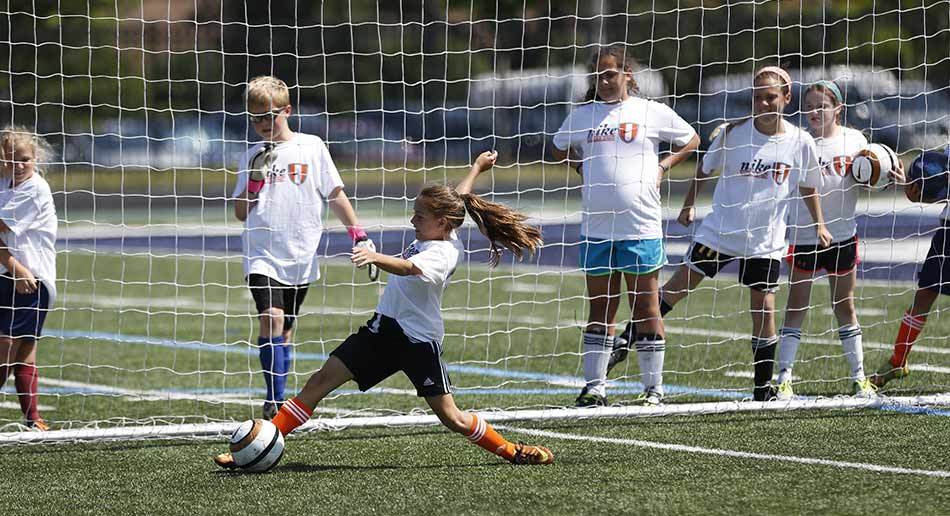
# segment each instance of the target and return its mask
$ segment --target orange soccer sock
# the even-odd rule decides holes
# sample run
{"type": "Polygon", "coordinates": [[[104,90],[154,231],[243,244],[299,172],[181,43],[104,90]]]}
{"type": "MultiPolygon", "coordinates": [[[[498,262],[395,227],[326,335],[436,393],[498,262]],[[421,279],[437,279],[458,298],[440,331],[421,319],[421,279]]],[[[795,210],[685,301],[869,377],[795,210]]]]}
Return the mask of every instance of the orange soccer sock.
{"type": "Polygon", "coordinates": [[[283,403],[280,409],[271,422],[278,428],[282,435],[286,435],[309,420],[313,412],[313,408],[311,408],[295,397],[283,403]]]}
{"type": "Polygon", "coordinates": [[[515,446],[498,433],[491,425],[474,413],[472,415],[472,425],[466,437],[468,440],[482,448],[507,460],[512,460],[515,454],[515,446]]]}
{"type": "Polygon", "coordinates": [[[895,367],[903,367],[906,363],[907,357],[915,341],[923,329],[927,319],[927,315],[920,315],[914,316],[908,311],[903,318],[896,339],[893,353],[889,363],[895,367]]]}

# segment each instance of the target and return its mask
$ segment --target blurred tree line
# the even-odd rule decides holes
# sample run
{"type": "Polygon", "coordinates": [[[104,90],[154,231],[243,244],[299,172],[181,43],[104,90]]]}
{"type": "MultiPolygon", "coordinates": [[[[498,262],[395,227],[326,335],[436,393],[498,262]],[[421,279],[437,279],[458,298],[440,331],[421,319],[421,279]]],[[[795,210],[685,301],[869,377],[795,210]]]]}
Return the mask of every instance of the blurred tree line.
{"type": "Polygon", "coordinates": [[[595,43],[625,42],[642,65],[661,71],[675,95],[697,91],[702,77],[722,73],[746,73],[763,64],[782,64],[792,68],[848,63],[892,69],[904,78],[927,79],[945,85],[950,73],[950,3],[946,0],[753,1],[653,0],[590,0],[531,2],[520,0],[356,0],[239,2],[226,0],[5,0],[0,21],[0,117],[67,130],[93,126],[97,120],[173,110],[241,111],[246,80],[261,74],[276,74],[292,86],[293,101],[311,112],[346,112],[356,109],[419,110],[467,103],[471,78],[479,74],[586,64],[595,43]]]}

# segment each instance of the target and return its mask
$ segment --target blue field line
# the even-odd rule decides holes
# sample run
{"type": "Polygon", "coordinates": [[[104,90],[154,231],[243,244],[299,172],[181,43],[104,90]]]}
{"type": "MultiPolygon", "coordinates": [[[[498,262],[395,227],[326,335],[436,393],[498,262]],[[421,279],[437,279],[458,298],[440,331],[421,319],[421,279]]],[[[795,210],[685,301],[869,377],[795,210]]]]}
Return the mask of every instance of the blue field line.
{"type": "MultiPolygon", "coordinates": [[[[46,332],[47,336],[68,339],[88,339],[201,351],[221,353],[237,353],[243,355],[257,356],[256,351],[250,346],[227,344],[211,344],[199,342],[182,342],[171,339],[148,336],[141,336],[102,332],[67,330],[51,330],[46,332]]],[[[449,373],[469,374],[514,380],[525,380],[549,383],[573,383],[582,382],[579,377],[527,371],[453,364],[447,364],[449,373]]],[[[667,394],[687,394],[726,399],[742,399],[748,395],[740,392],[715,389],[707,389],[665,384],[664,389],[667,394]]],[[[608,383],[612,389],[623,389],[640,392],[644,389],[642,383],[629,381],[613,381],[608,383]]],[[[295,358],[303,360],[326,361],[329,355],[322,353],[294,352],[295,358]]]]}
{"type": "MultiPolygon", "coordinates": [[[[93,332],[70,330],[53,330],[46,332],[47,336],[68,339],[93,339],[125,343],[222,353],[237,353],[256,357],[255,351],[249,346],[229,344],[211,344],[200,342],[180,342],[173,339],[102,332],[93,332]]],[[[579,382],[583,381],[578,377],[526,371],[448,364],[449,372],[480,375],[507,379],[530,380],[552,383],[579,382]]],[[[571,395],[577,392],[577,388],[521,388],[479,389],[457,389],[453,394],[460,395],[525,395],[538,394],[571,395]]],[[[691,387],[679,385],[664,384],[665,393],[704,396],[714,398],[740,400],[749,396],[745,392],[691,387]]],[[[950,416],[950,410],[892,405],[884,405],[879,410],[913,414],[950,416]]],[[[610,381],[611,392],[618,394],[640,394],[644,387],[640,382],[622,381],[610,381]]],[[[329,355],[320,353],[295,352],[296,358],[305,360],[325,361],[329,355]]],[[[208,392],[210,389],[200,389],[193,391],[177,391],[167,390],[162,392],[208,392]]],[[[237,393],[254,392],[259,394],[261,390],[249,389],[240,389],[237,393]]],[[[346,389],[339,393],[348,393],[346,389]]],[[[354,390],[353,394],[360,393],[354,390]]],[[[220,393],[224,391],[212,391],[220,393]]]]}
{"type": "Polygon", "coordinates": [[[879,408],[880,410],[885,411],[902,413],[920,415],[943,416],[950,416],[950,410],[944,409],[938,409],[930,407],[917,406],[885,405],[879,408]]]}

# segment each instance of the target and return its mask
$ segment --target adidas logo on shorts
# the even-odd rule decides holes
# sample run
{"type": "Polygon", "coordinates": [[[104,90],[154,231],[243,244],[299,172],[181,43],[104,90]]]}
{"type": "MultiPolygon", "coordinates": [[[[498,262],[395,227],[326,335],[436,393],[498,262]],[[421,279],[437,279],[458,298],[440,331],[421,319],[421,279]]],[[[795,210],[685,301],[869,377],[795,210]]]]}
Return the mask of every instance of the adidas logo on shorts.
{"type": "Polygon", "coordinates": [[[430,378],[426,378],[424,382],[423,381],[423,386],[426,386],[424,387],[435,385],[434,381],[430,378]]]}

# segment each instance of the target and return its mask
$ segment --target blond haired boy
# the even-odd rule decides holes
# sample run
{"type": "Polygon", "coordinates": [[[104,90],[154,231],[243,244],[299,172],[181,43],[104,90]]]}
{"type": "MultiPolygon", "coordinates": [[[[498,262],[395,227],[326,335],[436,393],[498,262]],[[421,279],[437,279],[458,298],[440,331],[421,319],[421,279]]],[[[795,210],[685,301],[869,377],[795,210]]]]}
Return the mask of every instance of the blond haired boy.
{"type": "Polygon", "coordinates": [[[258,312],[260,325],[258,345],[267,391],[262,417],[270,420],[283,402],[288,371],[292,362],[291,343],[295,319],[311,283],[320,277],[317,249],[323,232],[322,220],[325,201],[347,229],[355,245],[376,249],[358,219],[343,189],[344,185],[325,143],[320,137],[292,131],[287,123],[292,111],[289,89],[284,82],[274,76],[260,76],[251,80],[247,88],[246,99],[249,121],[263,141],[253,146],[241,157],[238,179],[234,192],[236,218],[246,223],[242,237],[244,273],[258,312]]]}

